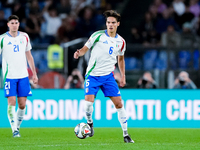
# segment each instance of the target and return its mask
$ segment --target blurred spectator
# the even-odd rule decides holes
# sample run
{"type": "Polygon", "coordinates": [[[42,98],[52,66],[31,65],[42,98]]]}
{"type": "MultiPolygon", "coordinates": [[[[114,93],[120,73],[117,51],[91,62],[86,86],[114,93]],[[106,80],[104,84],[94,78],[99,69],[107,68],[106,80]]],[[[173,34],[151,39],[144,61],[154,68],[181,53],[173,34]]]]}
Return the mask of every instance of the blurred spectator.
{"type": "Polygon", "coordinates": [[[36,15],[40,15],[41,11],[38,1],[39,0],[32,0],[29,7],[28,8],[29,14],[31,12],[35,14],[36,15]]]}
{"type": "Polygon", "coordinates": [[[38,20],[37,15],[35,11],[30,11],[29,16],[26,20],[26,23],[25,30],[29,35],[30,39],[33,44],[38,44],[40,41],[40,27],[41,25],[39,19],[38,20]]]}
{"type": "Polygon", "coordinates": [[[49,1],[49,3],[44,7],[43,12],[43,16],[45,20],[46,24],[46,31],[45,35],[43,39],[43,43],[51,43],[52,45],[53,41],[54,43],[55,37],[57,33],[58,28],[61,26],[62,22],[61,18],[59,16],[58,18],[57,12],[55,8],[52,4],[53,4],[53,1],[49,1]]]}
{"type": "Polygon", "coordinates": [[[20,22],[23,21],[24,21],[24,20],[27,16],[26,15],[24,6],[19,2],[15,2],[12,9],[12,14],[14,14],[18,16],[20,19],[21,17],[20,22]]]}
{"type": "Polygon", "coordinates": [[[131,34],[132,38],[131,39],[131,43],[140,44],[142,43],[142,38],[139,32],[137,27],[132,27],[131,30],[131,34]]]}
{"type": "Polygon", "coordinates": [[[64,63],[63,48],[58,44],[60,44],[57,38],[54,42],[54,44],[49,45],[47,49],[47,60],[49,69],[53,70],[57,72],[61,72],[63,71],[64,63]]]}
{"type": "Polygon", "coordinates": [[[72,13],[79,14],[82,9],[88,6],[92,7],[93,9],[94,7],[94,5],[92,5],[93,0],[72,0],[70,1],[72,8],[72,13]]]}
{"type": "Polygon", "coordinates": [[[181,39],[181,43],[180,45],[184,47],[189,47],[187,48],[194,46],[195,46],[197,38],[196,37],[194,33],[193,34],[191,30],[192,28],[191,23],[187,22],[183,24],[183,27],[181,35],[180,33],[181,39]]]}
{"type": "Polygon", "coordinates": [[[153,22],[157,21],[158,18],[160,14],[158,14],[157,9],[155,5],[151,5],[149,8],[149,11],[151,15],[153,22]]]}
{"type": "Polygon", "coordinates": [[[76,27],[78,34],[79,32],[79,37],[89,37],[92,33],[96,31],[96,24],[95,17],[95,13],[92,7],[86,6],[88,7],[84,7],[79,13],[79,17],[77,23],[77,29],[76,27]]]}
{"type": "Polygon", "coordinates": [[[66,14],[69,15],[71,10],[70,0],[60,0],[60,3],[57,4],[56,9],[58,13],[58,15],[66,14]]]}
{"type": "Polygon", "coordinates": [[[105,0],[107,4],[108,4],[112,5],[114,9],[116,8],[117,4],[120,4],[118,3],[125,1],[123,0],[105,0]]]}
{"type": "Polygon", "coordinates": [[[200,14],[200,7],[198,3],[198,0],[190,0],[189,3],[189,11],[193,14],[194,14],[195,17],[198,17],[200,14]]]}
{"type": "Polygon", "coordinates": [[[198,36],[200,37],[200,16],[199,16],[196,21],[193,29],[194,29],[198,36]]]}
{"type": "Polygon", "coordinates": [[[6,18],[5,20],[4,17],[4,11],[2,10],[0,10],[0,35],[8,31],[7,22],[6,18]]]}
{"type": "Polygon", "coordinates": [[[156,26],[156,31],[160,34],[163,32],[167,31],[167,27],[170,25],[173,25],[175,28],[175,30],[178,30],[178,27],[175,21],[172,16],[171,17],[170,11],[169,9],[165,9],[162,14],[162,19],[161,17],[158,21],[157,19],[156,26]]]}
{"type": "Polygon", "coordinates": [[[149,32],[147,35],[146,39],[142,39],[144,40],[143,43],[144,46],[151,47],[160,46],[160,39],[161,41],[160,33],[159,35],[155,29],[154,29],[150,31],[149,32]]]}
{"type": "Polygon", "coordinates": [[[76,37],[77,39],[77,33],[75,29],[75,24],[76,24],[74,19],[72,18],[74,17],[69,16],[65,18],[62,21],[62,25],[58,28],[57,37],[58,38],[60,43],[64,43],[75,39],[76,37]]]}
{"type": "Polygon", "coordinates": [[[145,72],[142,77],[138,80],[137,87],[137,88],[142,89],[156,89],[157,87],[157,86],[153,78],[152,79],[152,74],[149,72],[145,72]]]}
{"type": "Polygon", "coordinates": [[[84,88],[84,79],[79,70],[78,69],[74,69],[67,79],[66,83],[64,87],[64,89],[69,89],[80,88],[84,88]]]}
{"type": "MultiPolygon", "coordinates": [[[[96,26],[97,30],[101,30],[105,28],[106,28],[105,21],[105,17],[101,14],[103,14],[105,8],[100,8],[96,10],[95,20],[96,22],[96,26]]],[[[107,9],[110,10],[112,9],[107,9]]]]}
{"type": "Polygon", "coordinates": [[[144,19],[140,24],[140,30],[142,33],[142,35],[147,35],[149,31],[152,31],[150,30],[154,29],[155,25],[155,20],[152,19],[152,16],[150,12],[146,12],[144,18],[144,19]]]}
{"type": "Polygon", "coordinates": [[[66,81],[65,78],[62,76],[63,75],[57,72],[51,71],[49,72],[44,73],[39,79],[38,84],[38,85],[46,89],[52,89],[56,88],[54,89],[64,88],[64,85],[66,81]]]}
{"type": "Polygon", "coordinates": [[[166,8],[167,10],[167,7],[165,3],[164,4],[162,0],[154,0],[153,4],[156,8],[158,13],[162,13],[166,8]]]}
{"type": "Polygon", "coordinates": [[[173,89],[195,89],[197,88],[195,84],[193,82],[189,77],[189,74],[185,71],[181,71],[178,76],[175,80],[173,89]]]}
{"type": "Polygon", "coordinates": [[[172,47],[176,47],[180,46],[180,39],[181,41],[180,36],[181,35],[177,32],[175,30],[173,25],[169,25],[167,28],[167,31],[162,33],[161,38],[161,45],[166,47],[167,46],[172,47]]]}
{"type": "Polygon", "coordinates": [[[195,17],[193,13],[190,12],[188,8],[186,8],[186,10],[184,14],[180,16],[176,15],[175,13],[174,18],[176,21],[176,22],[179,26],[179,28],[182,28],[182,25],[186,22],[192,22],[192,21],[195,17]]]}
{"type": "Polygon", "coordinates": [[[27,16],[26,15],[24,6],[19,2],[15,2],[13,7],[12,10],[12,14],[17,15],[19,18],[20,26],[20,30],[23,31],[24,31],[25,25],[25,21],[27,16]]]}
{"type": "Polygon", "coordinates": [[[172,5],[173,8],[175,13],[176,13],[176,15],[180,16],[184,14],[186,9],[186,7],[184,3],[184,0],[173,0],[172,5]]]}

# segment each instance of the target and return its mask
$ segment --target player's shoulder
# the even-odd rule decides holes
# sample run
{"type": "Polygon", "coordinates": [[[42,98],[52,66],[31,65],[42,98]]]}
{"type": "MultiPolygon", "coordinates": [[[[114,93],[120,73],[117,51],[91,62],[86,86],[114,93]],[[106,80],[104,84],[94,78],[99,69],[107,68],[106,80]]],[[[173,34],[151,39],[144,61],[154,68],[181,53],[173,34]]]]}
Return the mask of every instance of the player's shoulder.
{"type": "Polygon", "coordinates": [[[25,37],[27,42],[29,41],[29,35],[25,32],[19,31],[19,36],[21,37],[25,37]]]}
{"type": "Polygon", "coordinates": [[[118,38],[117,36],[118,40],[120,40],[125,43],[125,39],[123,37],[118,34],[118,38]]]}
{"type": "Polygon", "coordinates": [[[22,36],[27,36],[28,38],[28,34],[25,32],[19,31],[19,35],[22,36]]]}
{"type": "Polygon", "coordinates": [[[0,35],[0,39],[5,38],[7,34],[5,33],[4,33],[0,35]]]}
{"type": "Polygon", "coordinates": [[[91,39],[92,38],[96,37],[105,33],[105,30],[99,30],[95,32],[91,35],[91,39]]]}

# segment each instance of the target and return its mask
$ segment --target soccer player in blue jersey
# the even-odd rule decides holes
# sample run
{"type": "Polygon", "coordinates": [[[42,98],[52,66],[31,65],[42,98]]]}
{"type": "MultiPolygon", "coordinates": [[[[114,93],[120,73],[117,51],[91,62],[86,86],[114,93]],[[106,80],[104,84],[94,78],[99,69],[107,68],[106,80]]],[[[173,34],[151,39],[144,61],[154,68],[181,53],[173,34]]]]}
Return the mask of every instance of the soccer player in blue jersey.
{"type": "Polygon", "coordinates": [[[8,23],[7,23],[9,30],[9,31],[5,33],[0,36],[0,55],[2,52],[2,66],[4,81],[4,94],[8,101],[8,117],[11,127],[13,133],[13,137],[20,137],[19,128],[25,114],[25,109],[27,96],[31,96],[32,94],[28,77],[27,62],[28,60],[28,62],[33,74],[33,83],[37,84],[38,80],[36,73],[34,62],[31,52],[31,46],[29,37],[26,33],[18,31],[19,27],[19,20],[18,16],[14,15],[11,15],[8,19],[8,23]],[[18,98],[18,108],[16,113],[15,114],[16,99],[16,95],[18,98]]]}
{"type": "Polygon", "coordinates": [[[107,30],[98,31],[92,34],[86,43],[81,49],[77,50],[74,54],[74,58],[77,59],[82,56],[91,48],[91,54],[89,62],[86,73],[85,80],[84,88],[85,92],[85,107],[87,122],[90,127],[92,131],[90,137],[94,134],[92,115],[93,111],[93,106],[94,100],[99,89],[100,88],[103,92],[105,97],[109,97],[112,101],[117,109],[118,115],[118,119],[121,125],[123,132],[124,142],[129,143],[135,143],[128,134],[127,127],[127,121],[126,112],[123,106],[120,92],[117,84],[114,78],[113,72],[115,68],[115,64],[117,63],[117,57],[118,59],[118,64],[120,72],[122,77],[120,83],[120,87],[124,87],[126,83],[125,72],[124,51],[125,53],[126,45],[125,40],[117,33],[117,29],[120,24],[121,15],[116,12],[112,10],[104,11],[104,14],[106,21],[107,30]]]}

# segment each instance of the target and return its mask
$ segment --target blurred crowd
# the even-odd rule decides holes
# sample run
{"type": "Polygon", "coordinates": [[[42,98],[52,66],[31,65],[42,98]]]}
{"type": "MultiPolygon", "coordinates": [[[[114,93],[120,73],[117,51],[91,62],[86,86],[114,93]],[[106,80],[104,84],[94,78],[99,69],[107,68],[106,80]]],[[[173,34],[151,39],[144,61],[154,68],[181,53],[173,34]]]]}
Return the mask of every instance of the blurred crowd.
{"type": "Polygon", "coordinates": [[[132,27],[131,31],[132,37],[131,42],[134,43],[142,44],[145,46],[162,46],[177,47],[181,46],[183,47],[198,46],[200,42],[200,8],[200,4],[199,0],[173,0],[167,5],[161,0],[153,0],[153,3],[149,7],[148,11],[146,12],[142,21],[138,27],[136,26],[132,27]]]}
{"type": "Polygon", "coordinates": [[[55,39],[59,44],[70,41],[77,38],[82,37],[88,37],[95,31],[103,28],[105,23],[104,17],[102,16],[102,12],[108,9],[113,9],[116,3],[123,0],[115,0],[117,1],[109,0],[1,0],[0,5],[0,34],[6,33],[7,29],[7,18],[12,14],[19,16],[20,20],[20,31],[24,31],[28,33],[30,37],[31,41],[33,45],[44,44],[48,45],[54,43],[55,39]]]}
{"type": "MultiPolygon", "coordinates": [[[[32,84],[32,88],[62,88],[66,89],[75,88],[83,88],[84,78],[79,70],[75,69],[71,72],[69,72],[69,77],[63,77],[58,70],[55,72],[48,72],[47,68],[51,70],[56,66],[60,69],[64,68],[62,63],[53,61],[53,67],[49,61],[55,56],[48,54],[52,46],[55,51],[55,46],[59,47],[57,49],[62,57],[61,62],[63,62],[63,50],[58,46],[63,43],[82,37],[88,37],[97,30],[105,29],[105,20],[102,14],[105,10],[114,9],[118,3],[122,2],[124,0],[0,0],[0,34],[7,32],[7,19],[12,13],[20,17],[20,31],[26,31],[30,37],[32,45],[46,45],[47,51],[42,50],[32,51],[37,69],[39,74],[42,73],[42,75],[39,79],[39,85],[32,84]]],[[[177,47],[189,47],[198,46],[200,42],[200,4],[199,0],[171,0],[166,4],[161,0],[153,0],[153,1],[145,15],[139,26],[132,27],[131,32],[131,43],[137,44],[141,44],[148,47],[162,46],[177,47]]],[[[166,52],[162,51],[158,53],[156,50],[152,50],[144,53],[144,54],[141,60],[135,56],[127,57],[125,58],[126,64],[126,70],[143,69],[144,73],[138,81],[136,87],[139,88],[155,89],[159,87],[148,70],[158,68],[162,70],[167,68],[167,58],[166,52]],[[141,61],[144,61],[142,68],[141,61]]],[[[186,89],[190,88],[195,89],[196,87],[190,78],[188,72],[180,72],[174,82],[174,88],[179,88],[186,89]]],[[[175,56],[170,54],[170,59],[175,65],[169,66],[172,67],[188,70],[188,66],[189,55],[188,51],[181,51],[180,62],[180,66],[176,67],[175,61],[175,56]],[[187,62],[185,59],[187,55],[187,62]]],[[[115,70],[114,74],[117,82],[119,83],[121,77],[119,71],[115,70]]],[[[197,50],[198,54],[195,60],[199,60],[199,51],[197,50]]],[[[196,69],[199,69],[199,65],[197,65],[196,69]]]]}

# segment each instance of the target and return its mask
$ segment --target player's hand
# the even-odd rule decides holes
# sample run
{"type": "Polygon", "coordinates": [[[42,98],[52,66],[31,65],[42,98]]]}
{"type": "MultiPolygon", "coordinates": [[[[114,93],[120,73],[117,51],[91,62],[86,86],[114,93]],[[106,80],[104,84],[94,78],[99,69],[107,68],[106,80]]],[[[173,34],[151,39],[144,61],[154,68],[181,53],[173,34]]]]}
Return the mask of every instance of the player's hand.
{"type": "Polygon", "coordinates": [[[126,81],[125,76],[123,76],[120,81],[120,87],[124,87],[126,85],[126,81]]]}
{"type": "Polygon", "coordinates": [[[74,54],[74,58],[77,59],[79,58],[80,54],[80,50],[77,50],[74,54]]]}
{"type": "Polygon", "coordinates": [[[32,79],[34,84],[38,84],[38,79],[37,75],[33,75],[32,79]]]}

